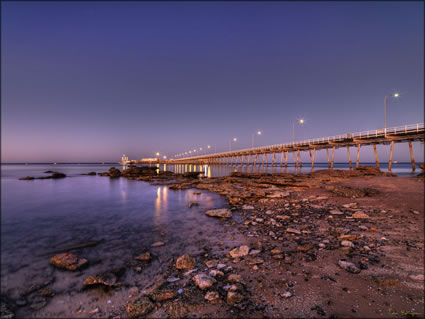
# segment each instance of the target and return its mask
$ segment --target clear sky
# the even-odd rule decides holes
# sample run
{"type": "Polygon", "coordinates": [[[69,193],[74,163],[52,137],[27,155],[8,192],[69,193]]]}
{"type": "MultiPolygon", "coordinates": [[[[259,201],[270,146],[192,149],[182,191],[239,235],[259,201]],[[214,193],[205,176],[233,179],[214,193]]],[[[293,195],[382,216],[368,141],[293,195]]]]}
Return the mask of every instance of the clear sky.
{"type": "MultiPolygon", "coordinates": [[[[296,139],[306,139],[384,127],[384,95],[400,92],[400,99],[388,99],[387,127],[424,122],[424,2],[164,2],[35,2],[2,2],[1,55],[1,138],[2,162],[118,161],[124,152],[132,159],[154,156],[155,152],[171,155],[210,144],[219,151],[227,151],[230,137],[239,138],[234,148],[250,147],[252,133],[260,129],[264,134],[255,140],[257,145],[283,143],[292,141],[292,124],[298,118],[304,117],[305,125],[295,127],[296,139]]],[[[394,160],[409,160],[407,146],[396,144],[394,160]]],[[[423,161],[424,144],[414,143],[416,159],[423,161]]],[[[361,160],[373,161],[371,146],[361,152],[361,160]]],[[[336,153],[336,161],[346,161],[346,152],[336,153]]],[[[379,147],[383,159],[387,158],[387,147],[379,147]]],[[[319,154],[317,160],[325,159],[325,154],[319,154]]]]}

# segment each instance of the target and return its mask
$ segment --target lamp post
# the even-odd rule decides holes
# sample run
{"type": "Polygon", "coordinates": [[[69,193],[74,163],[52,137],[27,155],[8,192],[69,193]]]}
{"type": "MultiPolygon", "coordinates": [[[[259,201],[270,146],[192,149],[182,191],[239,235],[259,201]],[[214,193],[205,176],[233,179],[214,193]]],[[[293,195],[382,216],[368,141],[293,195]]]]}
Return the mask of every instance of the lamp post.
{"type": "Polygon", "coordinates": [[[259,135],[263,134],[262,133],[261,131],[257,131],[256,134],[253,133],[252,136],[251,140],[252,148],[255,146],[255,142],[254,144],[255,138],[254,140],[255,135],[259,135]]]}
{"type": "Polygon", "coordinates": [[[156,154],[157,158],[161,155],[160,154],[158,151],[156,154]]]}
{"type": "Polygon", "coordinates": [[[211,147],[209,144],[207,147],[208,151],[211,147]]]}
{"type": "MultiPolygon", "coordinates": [[[[386,95],[384,98],[384,129],[386,129],[387,125],[387,100],[388,96],[386,95]]],[[[398,92],[393,94],[389,96],[391,97],[398,98],[399,96],[398,92]]]]}
{"type": "Polygon", "coordinates": [[[233,150],[231,149],[232,141],[235,142],[237,141],[237,138],[232,138],[234,139],[229,140],[229,151],[233,150]]]}
{"type": "Polygon", "coordinates": [[[293,124],[293,128],[292,132],[293,134],[292,133],[293,137],[293,144],[295,141],[295,124],[302,124],[304,123],[304,119],[298,119],[300,120],[296,120],[293,124]]]}

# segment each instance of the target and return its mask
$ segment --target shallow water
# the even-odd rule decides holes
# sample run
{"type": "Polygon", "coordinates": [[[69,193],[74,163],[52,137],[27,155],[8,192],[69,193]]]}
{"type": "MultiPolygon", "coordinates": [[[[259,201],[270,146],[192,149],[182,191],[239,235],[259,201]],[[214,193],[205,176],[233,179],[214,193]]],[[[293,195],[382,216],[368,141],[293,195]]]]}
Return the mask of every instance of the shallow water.
{"type": "Polygon", "coordinates": [[[106,313],[113,311],[115,306],[124,304],[128,299],[128,288],[134,285],[142,289],[153,282],[159,274],[165,270],[170,259],[186,253],[200,254],[204,247],[214,246],[210,241],[222,240],[224,244],[221,249],[236,246],[237,240],[232,240],[233,227],[221,221],[205,216],[204,211],[208,209],[226,207],[226,202],[217,195],[204,191],[199,195],[193,195],[194,190],[171,191],[165,186],[153,186],[144,182],[128,180],[124,178],[112,179],[107,177],[78,175],[92,171],[102,172],[108,170],[108,165],[2,165],[1,238],[1,293],[7,295],[15,301],[23,299],[26,305],[18,309],[18,314],[25,316],[87,316],[87,312],[98,306],[106,313]],[[81,271],[71,272],[55,269],[48,263],[55,251],[91,241],[101,241],[97,246],[70,251],[89,260],[89,267],[81,271]],[[122,280],[126,287],[106,293],[98,290],[82,290],[84,279],[88,276],[118,267],[126,267],[126,272],[122,280]],[[29,296],[24,297],[24,292],[32,285],[42,283],[54,279],[49,286],[56,294],[45,307],[38,310],[40,302],[29,296]],[[19,176],[43,176],[46,169],[66,173],[68,178],[25,181],[19,181],[19,176]],[[133,258],[148,249],[153,256],[152,262],[147,265],[133,258]],[[157,241],[165,242],[165,246],[152,248],[151,244],[157,241]],[[200,206],[188,208],[190,201],[197,201],[200,206]],[[135,271],[137,266],[142,266],[143,270],[141,274],[135,271]],[[231,230],[223,232],[223,224],[231,230]]]}

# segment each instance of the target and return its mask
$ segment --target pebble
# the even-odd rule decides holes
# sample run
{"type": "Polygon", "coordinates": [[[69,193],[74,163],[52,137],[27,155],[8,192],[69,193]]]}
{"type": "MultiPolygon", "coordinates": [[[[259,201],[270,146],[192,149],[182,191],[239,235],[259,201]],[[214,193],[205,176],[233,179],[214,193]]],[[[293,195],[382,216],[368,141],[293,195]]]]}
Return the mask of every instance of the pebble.
{"type": "Polygon", "coordinates": [[[283,293],[282,292],[281,296],[287,299],[288,298],[292,297],[294,295],[289,291],[287,291],[283,293]]]}
{"type": "Polygon", "coordinates": [[[210,277],[203,273],[200,273],[192,278],[192,279],[198,287],[199,288],[202,290],[204,290],[210,288],[216,281],[214,278],[210,277]]]}
{"type": "Polygon", "coordinates": [[[357,219],[369,219],[370,217],[368,215],[361,211],[358,211],[354,213],[351,217],[357,219]]]}
{"type": "Polygon", "coordinates": [[[353,263],[341,260],[339,261],[338,262],[338,266],[340,267],[348,272],[353,273],[355,274],[360,273],[361,270],[354,265],[353,263]]]}
{"type": "Polygon", "coordinates": [[[163,242],[159,241],[154,243],[150,246],[153,247],[158,247],[163,246],[166,244],[163,242]]]}

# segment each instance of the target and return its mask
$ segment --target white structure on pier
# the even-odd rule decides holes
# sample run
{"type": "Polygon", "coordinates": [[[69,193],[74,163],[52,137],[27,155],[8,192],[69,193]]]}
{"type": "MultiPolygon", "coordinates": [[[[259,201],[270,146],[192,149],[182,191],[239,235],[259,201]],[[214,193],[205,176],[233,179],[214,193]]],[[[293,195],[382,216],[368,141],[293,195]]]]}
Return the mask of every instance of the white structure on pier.
{"type": "Polygon", "coordinates": [[[128,155],[127,157],[124,153],[121,159],[121,164],[125,165],[129,163],[128,155]]]}

